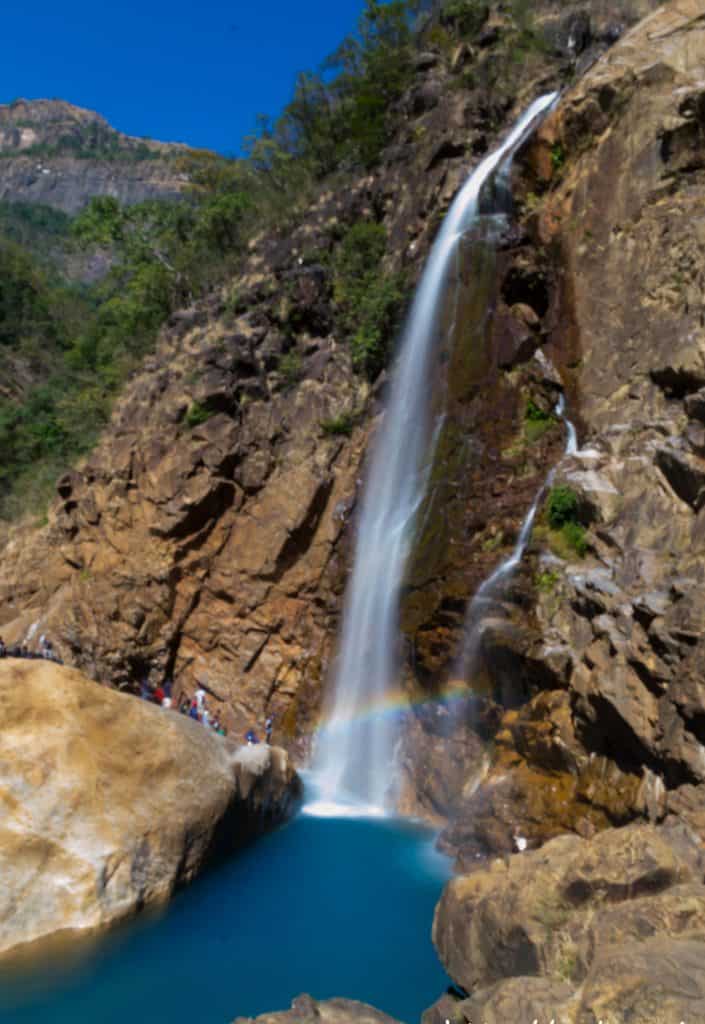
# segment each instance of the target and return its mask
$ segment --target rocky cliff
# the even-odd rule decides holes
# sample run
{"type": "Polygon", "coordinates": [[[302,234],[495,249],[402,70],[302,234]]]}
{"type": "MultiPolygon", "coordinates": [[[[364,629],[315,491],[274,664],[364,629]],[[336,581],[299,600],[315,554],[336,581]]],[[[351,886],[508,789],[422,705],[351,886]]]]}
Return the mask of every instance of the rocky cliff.
{"type": "Polygon", "coordinates": [[[703,37],[698,4],[668,7],[646,19],[610,51],[563,100],[527,156],[526,174],[535,191],[525,209],[530,261],[540,252],[548,268],[551,325],[542,351],[559,367],[579,426],[580,452],[560,462],[556,483],[576,495],[578,518],[588,540],[585,558],[562,548],[545,520],[534,534],[532,554],[499,612],[478,627],[493,696],[511,684],[513,709],[496,717],[494,766],[487,781],[463,805],[454,839],[509,850],[517,832],[538,839],[571,828],[584,833],[640,815],[661,818],[670,806],[687,809],[692,786],[702,783],[700,588],[701,572],[699,482],[704,450],[699,444],[698,394],[703,385],[697,214],[701,162],[698,70],[703,37]]]}
{"type": "Polygon", "coordinates": [[[84,932],[104,926],[168,898],[176,887],[190,880],[209,861],[286,818],[299,795],[299,782],[284,751],[267,747],[255,748],[262,758],[253,764],[250,748],[238,748],[193,720],[93,683],[74,670],[47,662],[1,659],[0,664],[0,706],[2,713],[0,792],[3,814],[0,826],[0,865],[4,882],[0,902],[0,954],[60,932],[84,932]]]}
{"type": "Polygon", "coordinates": [[[448,971],[469,998],[440,1004],[437,1019],[504,1021],[550,1015],[575,1024],[614,1012],[640,1022],[702,1017],[702,862],[705,717],[702,630],[705,365],[702,296],[705,95],[700,76],[705,53],[702,3],[682,0],[648,14],[653,5],[541,10],[551,47],[503,77],[498,70],[508,58],[501,11],[493,9],[476,44],[420,53],[415,84],[399,106],[399,134],[378,170],[321,193],[306,217],[287,234],[253,241],[242,275],[220,293],[171,318],[155,354],[131,382],[97,451],[60,482],[47,526],[8,531],[0,572],[0,626],[10,641],[49,631],[66,659],[122,688],[174,674],[185,693],[204,680],[232,728],[241,729],[274,709],[282,740],[303,740],[315,721],[340,609],[364,456],[380,413],[385,377],[370,385],[356,373],[337,320],[335,260],[341,240],[359,222],[382,225],[388,242],[381,272],[403,271],[413,283],[445,208],[464,176],[532,96],[572,77],[554,112],[516,159],[513,184],[519,208],[491,257],[482,239],[469,239],[454,341],[442,348],[430,385],[448,404],[404,597],[405,685],[414,698],[464,694],[458,705],[420,701],[406,724],[404,807],[448,825],[442,841],[466,874],[450,885],[437,915],[435,939],[448,971]],[[473,622],[477,658],[459,670],[468,601],[513,546],[527,510],[554,466],[573,532],[562,532],[545,494],[525,562],[502,593],[473,622]],[[564,429],[552,410],[562,392],[578,429],[579,453],[564,458],[564,429]],[[510,858],[469,871],[497,852],[510,858]],[[648,15],[626,35],[620,29],[637,15],[648,15]]]}
{"type": "MultiPolygon", "coordinates": [[[[36,622],[51,633],[65,656],[90,673],[128,687],[148,671],[156,678],[173,673],[187,692],[198,678],[207,681],[233,727],[242,728],[273,708],[288,738],[307,735],[316,716],[340,607],[362,459],[378,411],[384,380],[373,390],[354,369],[338,316],[336,255],[348,232],[361,224],[380,224],[388,244],[380,273],[403,271],[409,286],[415,280],[444,210],[473,163],[531,97],[598,54],[620,30],[613,11],[598,9],[592,26],[574,9],[556,12],[549,3],[542,11],[551,48],[522,52],[507,18],[493,10],[476,47],[440,45],[419,54],[415,82],[396,110],[400,130],[377,170],[322,193],[303,219],[287,236],[264,236],[254,242],[242,275],[219,294],[173,317],[154,356],[128,388],[96,453],[59,484],[60,499],[40,534],[13,531],[3,552],[0,623],[10,639],[20,640],[36,622]]],[[[465,350],[479,342],[468,325],[482,302],[495,311],[486,351],[467,358],[460,346],[451,365],[453,419],[441,446],[448,456],[432,494],[440,504],[455,491],[455,533],[440,531],[420,550],[405,616],[425,688],[433,690],[462,631],[462,604],[504,548],[561,443],[557,429],[502,468],[496,457],[521,435],[528,395],[545,404],[552,396],[528,358],[546,334],[543,308],[532,292],[545,293],[544,268],[525,270],[523,237],[508,234],[495,274],[488,265],[487,288],[465,304],[465,350]],[[487,486],[497,500],[494,523],[477,519],[487,486]],[[477,557],[455,543],[458,532],[468,531],[477,557]],[[496,430],[487,414],[490,407],[502,415],[496,430]],[[517,284],[501,291],[502,274],[517,284]],[[487,446],[477,459],[480,434],[487,446]]],[[[437,357],[438,389],[443,390],[449,352],[437,357]]],[[[624,6],[619,17],[633,18],[638,9],[624,6]]]]}
{"type": "Polygon", "coordinates": [[[176,167],[176,158],[185,151],[185,147],[129,137],[113,129],[100,115],[59,100],[17,100],[8,105],[0,105],[0,200],[39,203],[72,214],[79,212],[95,195],[110,195],[129,205],[152,198],[177,198],[187,181],[176,167]]]}
{"type": "Polygon", "coordinates": [[[703,6],[697,2],[665,5],[626,36],[564,97],[527,155],[525,223],[534,251],[544,253],[555,276],[550,292],[557,313],[544,351],[560,369],[579,428],[580,451],[559,463],[556,483],[576,497],[576,523],[586,532],[584,558],[561,547],[546,517],[534,535],[530,559],[500,609],[480,624],[481,646],[495,701],[506,679],[512,680],[514,709],[498,713],[488,774],[475,773],[476,790],[460,798],[456,822],[445,835],[467,873],[449,884],[437,912],[433,935],[445,966],[469,998],[444,998],[426,1020],[497,1021],[551,1017],[564,1024],[601,1019],[660,1022],[701,1017],[704,1011],[702,898],[703,780],[701,541],[700,479],[705,451],[700,442],[703,363],[700,210],[703,184],[702,115],[703,6]],[[526,848],[541,847],[476,869],[482,853],[526,848]],[[609,828],[638,818],[655,824],[609,828]]]}

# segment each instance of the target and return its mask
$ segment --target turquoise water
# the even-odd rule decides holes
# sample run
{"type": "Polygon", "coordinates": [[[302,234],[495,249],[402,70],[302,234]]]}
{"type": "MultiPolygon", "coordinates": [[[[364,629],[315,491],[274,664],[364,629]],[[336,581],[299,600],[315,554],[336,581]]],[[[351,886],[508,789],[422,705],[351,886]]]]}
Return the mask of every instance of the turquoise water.
{"type": "Polygon", "coordinates": [[[410,1024],[442,993],[449,982],[435,956],[430,937],[433,910],[448,872],[447,862],[434,852],[431,834],[404,821],[313,817],[302,814],[289,824],[261,840],[180,893],[160,918],[138,920],[90,947],[91,952],[8,978],[0,975],[0,1022],[6,1024],[225,1024],[236,1017],[288,1008],[293,997],[305,991],[320,999],[339,995],[365,1001],[410,1024]]]}

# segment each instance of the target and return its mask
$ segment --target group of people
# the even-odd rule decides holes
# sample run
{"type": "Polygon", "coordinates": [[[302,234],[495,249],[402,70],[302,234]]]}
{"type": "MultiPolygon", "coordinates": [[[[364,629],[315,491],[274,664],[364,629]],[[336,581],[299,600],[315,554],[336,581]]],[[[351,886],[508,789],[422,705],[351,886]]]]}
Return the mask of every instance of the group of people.
{"type": "MultiPolygon", "coordinates": [[[[269,715],[265,721],[265,736],[266,742],[269,746],[271,742],[274,720],[274,715],[269,715]]],[[[248,745],[258,744],[260,741],[254,729],[249,729],[245,734],[245,739],[248,745]]]]}
{"type": "MultiPolygon", "coordinates": [[[[227,736],[227,730],[217,712],[212,712],[208,706],[205,688],[199,685],[192,699],[185,695],[179,701],[178,711],[199,722],[222,736],[227,736]]],[[[64,663],[55,651],[52,642],[44,635],[40,635],[38,650],[32,651],[25,644],[7,646],[0,636],[0,658],[6,657],[50,660],[60,664],[64,663]]],[[[173,705],[172,695],[173,681],[169,679],[155,686],[146,678],[140,683],[140,698],[170,710],[173,705]]],[[[271,744],[274,717],[270,714],[265,721],[264,731],[267,744],[271,744]]],[[[261,742],[254,729],[249,729],[244,736],[247,744],[255,744],[261,742]]]]}
{"type": "Polygon", "coordinates": [[[56,652],[51,641],[43,634],[39,639],[39,646],[38,650],[32,651],[24,644],[18,644],[7,646],[1,636],[0,639],[0,658],[8,657],[13,658],[38,659],[50,660],[59,664],[63,664],[62,660],[56,652]]]}
{"type": "Polygon", "coordinates": [[[179,706],[180,712],[208,727],[212,728],[216,733],[223,736],[227,735],[227,729],[222,723],[217,712],[212,713],[207,704],[206,692],[200,685],[196,690],[194,696],[190,700],[186,695],[182,699],[179,706]]]}
{"type": "MultiPolygon", "coordinates": [[[[203,687],[199,686],[193,698],[183,695],[179,703],[178,711],[214,730],[218,734],[223,736],[227,735],[227,730],[222,723],[218,714],[211,712],[207,705],[206,693],[203,687]]],[[[153,688],[148,679],[144,679],[140,688],[140,696],[147,701],[158,704],[163,708],[168,709],[173,707],[172,693],[173,682],[169,679],[153,688]]]]}

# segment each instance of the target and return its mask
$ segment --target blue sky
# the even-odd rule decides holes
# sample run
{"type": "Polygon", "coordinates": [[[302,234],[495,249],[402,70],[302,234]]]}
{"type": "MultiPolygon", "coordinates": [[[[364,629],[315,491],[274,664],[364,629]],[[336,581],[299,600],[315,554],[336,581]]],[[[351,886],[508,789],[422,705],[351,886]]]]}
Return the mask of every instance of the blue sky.
{"type": "Polygon", "coordinates": [[[226,153],[238,152],[243,136],[253,129],[257,113],[276,114],[289,98],[296,71],[315,68],[355,26],[364,0],[189,0],[106,0],[12,0],[2,12],[3,54],[0,64],[0,103],[19,97],[34,98],[58,97],[100,112],[118,129],[131,134],[213,148],[226,153]]]}

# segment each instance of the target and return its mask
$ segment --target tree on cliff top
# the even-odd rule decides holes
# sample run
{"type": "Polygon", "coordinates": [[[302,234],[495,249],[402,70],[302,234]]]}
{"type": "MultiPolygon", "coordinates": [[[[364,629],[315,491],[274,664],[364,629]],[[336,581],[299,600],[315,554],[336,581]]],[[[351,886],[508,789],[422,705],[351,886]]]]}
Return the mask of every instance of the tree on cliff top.
{"type": "Polygon", "coordinates": [[[299,161],[318,179],[345,165],[360,164],[367,167],[374,163],[389,137],[389,110],[411,80],[415,34],[414,21],[423,5],[422,0],[366,0],[356,33],[347,37],[316,73],[304,72],[297,77],[293,98],[273,125],[265,118],[260,119],[258,132],[247,141],[249,158],[263,173],[276,174],[293,160],[299,161]]]}

